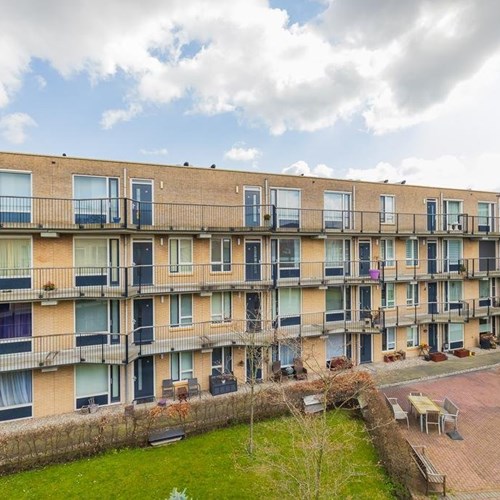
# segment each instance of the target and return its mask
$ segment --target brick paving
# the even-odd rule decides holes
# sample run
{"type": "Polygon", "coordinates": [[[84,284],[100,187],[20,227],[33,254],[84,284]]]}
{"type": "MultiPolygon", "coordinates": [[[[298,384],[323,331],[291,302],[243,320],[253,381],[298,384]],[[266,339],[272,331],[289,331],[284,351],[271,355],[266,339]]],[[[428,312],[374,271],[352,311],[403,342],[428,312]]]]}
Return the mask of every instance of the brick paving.
{"type": "MultiPolygon", "coordinates": [[[[412,381],[398,385],[385,386],[382,391],[389,396],[396,397],[403,408],[409,411],[409,404],[407,397],[410,391],[420,391],[432,399],[441,400],[448,396],[459,408],[458,429],[464,441],[451,440],[445,433],[439,436],[436,429],[432,428],[429,435],[421,432],[418,421],[414,416],[410,416],[410,429],[407,430],[405,421],[398,422],[404,436],[413,444],[427,446],[427,452],[438,470],[447,475],[448,498],[455,500],[490,499],[500,499],[500,366],[457,374],[449,374],[436,379],[412,381]]],[[[447,423],[447,430],[452,430],[452,424],[447,423]]]]}

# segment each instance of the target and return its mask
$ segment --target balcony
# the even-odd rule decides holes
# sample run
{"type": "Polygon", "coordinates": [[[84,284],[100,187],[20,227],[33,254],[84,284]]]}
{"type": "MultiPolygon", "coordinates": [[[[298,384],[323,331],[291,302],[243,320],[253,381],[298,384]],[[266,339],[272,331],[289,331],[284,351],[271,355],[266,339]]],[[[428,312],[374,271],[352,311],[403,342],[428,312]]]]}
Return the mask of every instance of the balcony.
{"type": "Polygon", "coordinates": [[[400,305],[389,308],[382,309],[381,314],[384,327],[408,326],[421,324],[436,323],[464,323],[469,321],[470,315],[470,304],[465,300],[459,300],[454,302],[432,302],[420,303],[416,305],[400,305]]]}
{"type": "Polygon", "coordinates": [[[111,231],[174,232],[199,233],[206,232],[273,233],[333,234],[400,235],[479,235],[500,235],[500,222],[497,217],[472,216],[467,214],[439,214],[389,213],[349,210],[334,210],[291,208],[283,208],[272,205],[217,205],[141,202],[125,198],[67,199],[4,196],[0,198],[0,229],[31,231],[62,231],[79,232],[105,229],[111,231]]]}

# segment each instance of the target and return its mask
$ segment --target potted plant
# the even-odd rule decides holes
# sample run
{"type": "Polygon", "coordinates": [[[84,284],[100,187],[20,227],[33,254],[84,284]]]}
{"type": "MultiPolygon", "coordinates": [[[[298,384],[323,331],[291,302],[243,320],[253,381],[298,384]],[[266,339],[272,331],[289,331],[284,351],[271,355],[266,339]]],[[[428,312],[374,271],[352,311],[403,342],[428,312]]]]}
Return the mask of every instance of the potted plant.
{"type": "Polygon", "coordinates": [[[53,282],[49,281],[48,282],[44,284],[42,288],[43,288],[44,291],[51,291],[56,290],[56,286],[53,282]]]}
{"type": "Polygon", "coordinates": [[[267,213],[263,215],[263,217],[265,221],[270,221],[271,217],[271,215],[267,213]]]}

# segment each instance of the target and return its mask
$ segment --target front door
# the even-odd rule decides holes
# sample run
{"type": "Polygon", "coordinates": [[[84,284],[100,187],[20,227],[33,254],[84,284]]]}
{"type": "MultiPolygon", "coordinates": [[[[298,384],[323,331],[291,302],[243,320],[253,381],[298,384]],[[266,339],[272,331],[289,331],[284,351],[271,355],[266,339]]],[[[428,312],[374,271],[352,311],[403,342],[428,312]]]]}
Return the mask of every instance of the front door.
{"type": "Polygon", "coordinates": [[[371,287],[367,286],[359,286],[359,298],[360,318],[362,319],[367,318],[371,316],[371,287]]]}
{"type": "Polygon", "coordinates": [[[260,189],[254,188],[246,188],[245,191],[244,201],[245,205],[245,227],[256,227],[261,225],[261,204],[260,198],[261,194],[260,189]]]}
{"type": "Polygon", "coordinates": [[[261,331],[261,306],[260,293],[256,293],[252,292],[246,294],[246,327],[248,332],[261,331]]]}
{"type": "Polygon", "coordinates": [[[372,361],[372,336],[367,334],[359,334],[360,344],[360,363],[366,363],[372,361]]]}
{"type": "Polygon", "coordinates": [[[370,242],[359,242],[359,276],[365,276],[369,275],[370,263],[370,242]]]}
{"type": "Polygon", "coordinates": [[[439,342],[438,341],[438,325],[435,323],[430,323],[428,326],[428,336],[429,352],[434,352],[438,351],[439,342]]]}
{"type": "Polygon", "coordinates": [[[149,399],[153,400],[154,396],[154,363],[153,356],[149,356],[145,357],[140,357],[134,361],[134,399],[144,401],[149,399]]]}
{"type": "Polygon", "coordinates": [[[433,199],[433,200],[429,199],[428,201],[427,199],[427,230],[431,232],[435,232],[436,230],[436,219],[437,205],[437,201],[433,199]]]}
{"type": "Polygon", "coordinates": [[[430,282],[427,284],[428,300],[428,313],[431,314],[435,314],[438,312],[437,295],[437,282],[430,282]]]}
{"type": "Polygon", "coordinates": [[[245,241],[245,273],[246,281],[257,281],[261,280],[261,241],[245,241]]]}
{"type": "Polygon", "coordinates": [[[153,261],[153,250],[151,241],[133,241],[133,286],[152,285],[153,283],[153,269],[152,265],[153,261]]]}
{"type": "Polygon", "coordinates": [[[133,322],[134,328],[134,340],[135,344],[142,344],[151,343],[153,340],[153,299],[149,298],[147,299],[138,299],[134,300],[133,312],[134,312],[133,322]]]}
{"type": "Polygon", "coordinates": [[[152,181],[132,181],[132,218],[133,224],[140,225],[152,225],[152,181]]]}
{"type": "Polygon", "coordinates": [[[427,265],[428,269],[427,270],[428,274],[433,275],[437,273],[437,241],[429,241],[427,245],[427,257],[428,261],[427,265]]]}

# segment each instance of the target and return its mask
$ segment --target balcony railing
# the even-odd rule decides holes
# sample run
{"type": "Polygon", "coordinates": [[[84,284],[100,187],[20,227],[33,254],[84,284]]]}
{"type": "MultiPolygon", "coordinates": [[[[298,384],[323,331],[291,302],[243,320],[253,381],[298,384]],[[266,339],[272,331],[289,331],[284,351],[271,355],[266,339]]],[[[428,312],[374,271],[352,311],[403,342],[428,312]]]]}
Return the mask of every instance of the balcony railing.
{"type": "Polygon", "coordinates": [[[471,235],[500,234],[500,222],[498,217],[473,216],[466,214],[435,214],[389,213],[352,210],[336,210],[287,208],[271,205],[216,205],[142,202],[124,198],[62,199],[31,197],[0,196],[0,228],[8,229],[55,230],[76,231],[102,229],[116,230],[191,232],[235,231],[242,232],[269,232],[344,233],[428,235],[435,234],[471,235]]]}
{"type": "Polygon", "coordinates": [[[407,326],[432,323],[461,323],[468,322],[470,317],[470,306],[468,301],[464,300],[456,300],[458,301],[420,303],[415,305],[399,305],[392,307],[382,309],[382,322],[384,327],[399,326],[407,326]]]}

